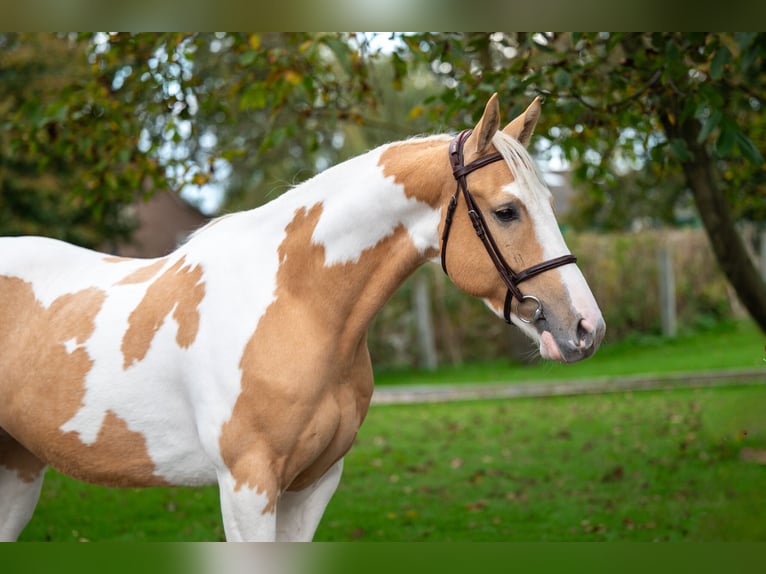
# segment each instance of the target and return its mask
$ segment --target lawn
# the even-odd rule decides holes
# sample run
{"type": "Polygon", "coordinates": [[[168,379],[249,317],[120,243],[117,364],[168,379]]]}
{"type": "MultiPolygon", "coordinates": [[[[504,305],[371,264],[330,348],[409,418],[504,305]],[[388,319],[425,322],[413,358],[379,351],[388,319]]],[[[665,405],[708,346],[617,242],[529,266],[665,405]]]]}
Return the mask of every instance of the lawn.
{"type": "Polygon", "coordinates": [[[432,372],[412,370],[383,370],[376,372],[376,385],[418,384],[503,383],[580,379],[636,375],[766,367],[764,346],[766,338],[751,321],[737,321],[719,324],[702,331],[683,333],[673,339],[656,336],[639,336],[615,343],[604,343],[593,358],[576,364],[566,365],[546,361],[527,366],[515,364],[505,360],[443,367],[432,372]]]}
{"type": "MultiPolygon", "coordinates": [[[[315,537],[323,541],[685,541],[766,541],[766,385],[561,397],[373,407],[346,462],[343,480],[315,537]]],[[[124,541],[221,540],[223,536],[216,488],[163,488],[119,490],[86,485],[49,470],[37,512],[20,539],[30,541],[124,541]]],[[[523,381],[665,372],[763,366],[763,336],[746,322],[670,341],[646,339],[606,347],[593,360],[571,366],[510,367],[506,364],[470,365],[442,375],[409,373],[379,374],[387,384],[396,384],[400,376],[411,382],[523,381]]]]}
{"type": "Polygon", "coordinates": [[[753,540],[766,541],[766,386],[693,390],[684,390],[420,406],[378,407],[373,409],[347,462],[345,476],[318,532],[317,540],[414,541],[710,541],[753,540]]]}

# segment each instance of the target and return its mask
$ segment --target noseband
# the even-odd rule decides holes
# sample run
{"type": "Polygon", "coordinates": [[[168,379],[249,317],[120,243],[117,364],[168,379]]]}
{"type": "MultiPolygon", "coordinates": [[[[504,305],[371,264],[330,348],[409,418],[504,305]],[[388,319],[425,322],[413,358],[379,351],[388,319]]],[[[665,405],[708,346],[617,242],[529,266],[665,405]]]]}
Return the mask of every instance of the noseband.
{"type": "Polygon", "coordinates": [[[479,158],[464,166],[463,149],[464,144],[472,132],[470,129],[462,132],[452,140],[449,150],[449,156],[454,176],[457,182],[456,190],[451,198],[447,209],[442,237],[441,261],[444,272],[448,274],[446,264],[446,248],[453,217],[458,201],[458,196],[461,191],[468,209],[468,213],[476,233],[480,239],[508,289],[504,306],[504,316],[507,323],[511,323],[511,299],[516,298],[515,313],[522,322],[532,323],[543,317],[543,306],[539,299],[531,295],[525,295],[518,289],[518,284],[543,272],[578,261],[572,254],[552,259],[530,267],[518,273],[514,272],[506,262],[493,237],[480,210],[476,205],[468,188],[466,176],[477,169],[503,159],[502,155],[498,152],[479,158]],[[520,304],[526,301],[534,302],[537,306],[529,318],[522,316],[519,311],[520,304]]]}

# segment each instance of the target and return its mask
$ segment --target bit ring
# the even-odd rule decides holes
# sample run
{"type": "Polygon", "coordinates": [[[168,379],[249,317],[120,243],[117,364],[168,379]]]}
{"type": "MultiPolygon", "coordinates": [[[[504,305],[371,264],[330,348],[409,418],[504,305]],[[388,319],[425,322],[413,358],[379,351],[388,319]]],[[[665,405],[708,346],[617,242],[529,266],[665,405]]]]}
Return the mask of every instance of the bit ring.
{"type": "Polygon", "coordinates": [[[533,323],[542,317],[542,304],[539,299],[534,296],[530,295],[524,295],[521,300],[517,300],[515,310],[517,317],[523,322],[529,324],[533,323]],[[521,315],[519,307],[522,302],[527,301],[525,300],[530,300],[536,302],[536,307],[530,319],[528,319],[521,315]]]}

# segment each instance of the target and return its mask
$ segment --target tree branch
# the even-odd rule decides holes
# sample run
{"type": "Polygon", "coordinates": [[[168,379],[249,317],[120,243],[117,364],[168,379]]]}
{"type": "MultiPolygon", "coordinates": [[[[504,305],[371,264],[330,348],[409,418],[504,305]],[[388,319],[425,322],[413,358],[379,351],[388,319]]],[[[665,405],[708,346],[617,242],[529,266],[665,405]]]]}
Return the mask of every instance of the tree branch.
{"type": "Polygon", "coordinates": [[[570,95],[584,106],[593,111],[613,113],[618,112],[632,102],[638,99],[656,84],[660,79],[663,72],[663,68],[658,68],[651,77],[640,89],[629,96],[615,102],[607,103],[602,106],[595,106],[584,100],[581,94],[574,90],[570,90],[570,95]]]}

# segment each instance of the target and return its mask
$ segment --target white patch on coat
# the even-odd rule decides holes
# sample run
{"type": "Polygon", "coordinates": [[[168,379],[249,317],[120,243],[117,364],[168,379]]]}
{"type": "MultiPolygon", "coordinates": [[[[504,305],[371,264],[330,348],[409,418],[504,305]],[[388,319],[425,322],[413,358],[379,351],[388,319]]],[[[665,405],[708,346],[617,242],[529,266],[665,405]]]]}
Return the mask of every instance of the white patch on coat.
{"type": "Polygon", "coordinates": [[[314,243],[322,245],[325,249],[325,266],[358,261],[363,251],[373,247],[392,234],[397,226],[404,225],[415,247],[421,252],[431,248],[438,248],[437,230],[442,212],[405,194],[404,186],[395,183],[391,177],[384,177],[382,169],[377,164],[384,148],[379,148],[339,165],[311,179],[302,186],[310,197],[321,197],[323,210],[312,237],[314,243]]]}
{"type": "Polygon", "coordinates": [[[282,494],[277,506],[277,540],[281,542],[302,541],[307,542],[312,540],[326,507],[338,486],[343,471],[343,459],[341,458],[325,472],[323,476],[313,484],[303,490],[294,492],[288,491],[282,494]]]}
{"type": "Polygon", "coordinates": [[[68,354],[71,354],[81,346],[78,342],[76,337],[74,337],[64,342],[65,349],[68,354]]]}
{"type": "Polygon", "coordinates": [[[8,542],[15,541],[32,516],[39,497],[45,472],[40,471],[31,483],[21,479],[16,471],[0,466],[0,542],[8,542]]]}
{"type": "Polygon", "coordinates": [[[276,512],[263,512],[271,503],[266,492],[259,492],[246,486],[241,486],[237,488],[235,480],[229,472],[225,472],[219,478],[221,510],[226,539],[230,542],[244,541],[257,542],[270,542],[276,540],[276,512]]]}

